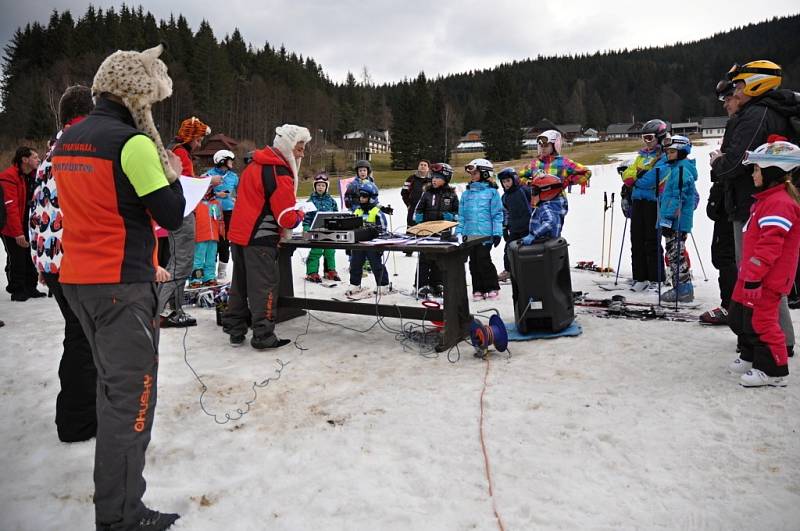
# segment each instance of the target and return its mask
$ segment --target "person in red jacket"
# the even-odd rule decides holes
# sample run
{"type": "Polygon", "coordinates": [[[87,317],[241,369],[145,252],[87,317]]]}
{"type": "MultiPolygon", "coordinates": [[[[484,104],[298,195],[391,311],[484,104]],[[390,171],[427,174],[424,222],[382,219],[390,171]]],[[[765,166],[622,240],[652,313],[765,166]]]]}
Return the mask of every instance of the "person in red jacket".
{"type": "Polygon", "coordinates": [[[29,217],[29,205],[32,195],[31,182],[40,162],[39,155],[31,147],[22,146],[17,149],[11,166],[0,173],[0,184],[3,190],[6,222],[0,231],[7,255],[6,272],[8,283],[6,289],[11,295],[12,301],[25,301],[32,297],[42,297],[46,295],[36,289],[38,275],[30,257],[29,245],[27,237],[29,217]]]}
{"type": "Polygon", "coordinates": [[[739,339],[740,355],[728,368],[735,374],[740,374],[740,384],[745,387],[786,386],[788,374],[788,353],[779,320],[779,308],[781,297],[788,294],[792,286],[800,252],[800,195],[791,182],[791,171],[800,166],[800,148],[775,135],[754,151],[747,151],[744,164],[753,166],[753,180],[756,190],[749,218],[744,226],[742,257],[729,311],[729,325],[739,339]]]}
{"type": "MultiPolygon", "coordinates": [[[[196,325],[196,319],[185,312],[183,306],[185,284],[193,269],[195,254],[195,216],[193,212],[184,218],[180,228],[169,233],[167,241],[170,257],[165,269],[172,275],[172,280],[161,284],[159,294],[159,310],[169,306],[172,311],[167,315],[161,317],[161,327],[187,327],[196,325]]],[[[210,127],[195,117],[184,119],[179,128],[172,151],[181,161],[181,176],[194,177],[195,173],[190,153],[199,148],[204,137],[210,133],[210,127]]]]}
{"type": "Polygon", "coordinates": [[[296,183],[299,167],[306,145],[312,139],[307,128],[286,124],[277,128],[273,146],[255,151],[252,163],[247,166],[241,176],[228,236],[233,260],[233,270],[227,310],[223,318],[223,331],[230,336],[230,343],[236,347],[244,343],[249,320],[253,331],[251,346],[256,349],[278,348],[290,342],[279,338],[274,333],[279,272],[278,267],[278,244],[282,232],[294,228],[303,221],[304,211],[296,209],[296,183]]]}

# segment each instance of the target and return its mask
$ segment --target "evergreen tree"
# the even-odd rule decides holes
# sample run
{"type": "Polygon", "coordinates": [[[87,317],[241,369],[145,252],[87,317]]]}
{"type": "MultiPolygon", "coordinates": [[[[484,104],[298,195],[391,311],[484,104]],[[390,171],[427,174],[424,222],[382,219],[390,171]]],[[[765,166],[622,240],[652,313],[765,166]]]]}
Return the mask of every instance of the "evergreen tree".
{"type": "Polygon", "coordinates": [[[400,92],[395,105],[393,107],[393,124],[391,129],[392,169],[409,169],[416,168],[418,158],[416,154],[417,142],[415,138],[416,131],[414,122],[415,110],[415,100],[413,90],[408,82],[402,82],[399,88],[400,92]]]}
{"type": "Polygon", "coordinates": [[[489,90],[487,113],[482,138],[486,145],[485,153],[487,158],[494,161],[517,159],[522,155],[522,134],[519,111],[521,106],[521,99],[508,71],[504,69],[498,69],[495,74],[493,87],[489,90]]]}

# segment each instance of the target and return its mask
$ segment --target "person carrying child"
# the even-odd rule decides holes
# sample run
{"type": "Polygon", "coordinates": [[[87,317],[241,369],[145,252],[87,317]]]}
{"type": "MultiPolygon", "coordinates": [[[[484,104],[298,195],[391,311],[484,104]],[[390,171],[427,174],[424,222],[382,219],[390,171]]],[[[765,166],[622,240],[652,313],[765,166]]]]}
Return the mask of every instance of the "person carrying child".
{"type": "Polygon", "coordinates": [[[662,157],[655,167],[660,179],[658,197],[659,226],[664,237],[668,263],[673,284],[673,288],[662,295],[661,300],[667,302],[690,302],[694,300],[692,279],[686,246],[687,235],[692,231],[693,213],[699,199],[696,188],[697,173],[695,161],[687,158],[692,148],[690,139],[684,136],[677,135],[665,139],[666,157],[662,157]]]}
{"type": "Polygon", "coordinates": [[[499,245],[502,240],[503,208],[499,193],[490,181],[493,175],[493,164],[485,159],[475,159],[464,167],[470,178],[470,182],[460,200],[456,233],[466,239],[489,236],[491,239],[471,248],[469,255],[469,265],[472,282],[473,301],[498,298],[500,291],[497,272],[491,258],[491,248],[499,245]]]}
{"type": "Polygon", "coordinates": [[[751,151],[747,150],[743,164],[753,166],[753,179],[756,189],[749,219],[744,226],[741,261],[728,317],[729,326],[737,335],[741,355],[729,365],[730,372],[740,375],[740,384],[745,387],[786,386],[788,378],[788,353],[779,319],[780,298],[790,292],[800,254],[800,195],[791,180],[793,170],[800,166],[800,147],[788,142],[782,137],[774,135],[768,138],[768,142],[751,151]]]}
{"type": "Polygon", "coordinates": [[[503,282],[510,279],[510,263],[507,253],[509,242],[523,238],[528,233],[532,209],[531,204],[531,191],[530,187],[521,183],[515,168],[506,168],[499,172],[498,177],[504,192],[501,198],[504,212],[503,225],[503,238],[506,243],[503,256],[504,260],[504,269],[499,275],[499,280],[503,282]]]}
{"type": "MultiPolygon", "coordinates": [[[[309,230],[317,212],[334,212],[338,211],[337,203],[329,193],[329,177],[324,171],[314,177],[314,190],[308,200],[315,205],[316,212],[309,212],[305,214],[303,225],[305,231],[309,230]]],[[[337,273],[335,263],[335,249],[328,249],[312,248],[306,260],[306,280],[315,283],[321,283],[323,279],[319,274],[320,257],[324,257],[324,280],[337,281],[341,280],[337,273]]]]}
{"type": "Polygon", "coordinates": [[[195,209],[195,249],[192,274],[188,287],[193,288],[204,286],[217,286],[216,267],[218,245],[221,235],[224,239],[226,233],[221,204],[217,197],[214,187],[210,186],[208,191],[195,209]]]}
{"type": "MultiPolygon", "coordinates": [[[[453,174],[453,168],[447,163],[433,163],[431,167],[431,183],[427,185],[414,210],[414,218],[415,224],[430,221],[454,221],[458,218],[459,201],[455,189],[449,184],[453,174]]],[[[423,298],[429,295],[442,296],[444,289],[443,275],[434,261],[426,253],[421,253],[419,259],[419,266],[417,282],[417,294],[423,298]]]]}
{"type": "MultiPolygon", "coordinates": [[[[376,289],[374,293],[380,295],[388,294],[389,284],[388,274],[382,260],[383,253],[375,250],[352,250],[350,265],[350,288],[344,293],[347,298],[364,298],[370,295],[370,289],[361,286],[364,262],[369,261],[376,281],[376,289]]],[[[359,190],[359,203],[353,213],[363,218],[365,225],[371,225],[377,227],[382,233],[387,227],[387,221],[378,202],[378,189],[372,182],[366,181],[361,184],[359,190]]]]}

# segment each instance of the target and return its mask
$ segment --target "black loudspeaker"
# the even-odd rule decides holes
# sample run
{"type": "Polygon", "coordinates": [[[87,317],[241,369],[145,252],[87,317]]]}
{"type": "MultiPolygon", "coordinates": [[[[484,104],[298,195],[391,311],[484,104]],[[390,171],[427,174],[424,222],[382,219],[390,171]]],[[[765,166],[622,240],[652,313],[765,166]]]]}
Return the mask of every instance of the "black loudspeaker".
{"type": "Polygon", "coordinates": [[[574,311],[567,241],[563,237],[528,246],[520,245],[520,241],[511,242],[507,248],[511,269],[515,320],[517,329],[522,333],[538,331],[558,332],[568,327],[574,321],[574,311]]]}

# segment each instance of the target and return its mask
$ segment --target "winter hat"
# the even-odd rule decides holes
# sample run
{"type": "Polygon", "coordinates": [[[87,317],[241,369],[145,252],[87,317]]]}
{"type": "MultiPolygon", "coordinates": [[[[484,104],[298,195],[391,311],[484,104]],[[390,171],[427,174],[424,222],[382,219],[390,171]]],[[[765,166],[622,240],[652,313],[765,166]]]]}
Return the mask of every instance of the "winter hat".
{"type": "Polygon", "coordinates": [[[273,145],[281,154],[289,164],[294,173],[295,195],[297,191],[299,174],[300,161],[294,158],[293,150],[297,143],[302,141],[306,143],[310,142],[312,138],[308,129],[304,127],[290,124],[285,124],[276,128],[276,134],[273,145]]]}
{"type": "Polygon", "coordinates": [[[92,93],[95,97],[107,93],[119,97],[130,112],[137,128],[151,138],[155,144],[165,173],[169,181],[174,182],[179,176],[171,167],[168,156],[152,117],[152,105],[169,97],[172,93],[172,81],[167,72],[167,67],[159,58],[163,50],[163,45],[158,46],[141,52],[117,50],[102,62],[95,75],[92,86],[92,93]]]}
{"type": "Polygon", "coordinates": [[[788,142],[786,138],[778,135],[769,135],[768,142],[751,151],[746,151],[743,164],[748,165],[755,164],[762,168],[773,167],[777,167],[787,173],[800,166],[800,147],[788,142]]]}
{"type": "Polygon", "coordinates": [[[211,128],[197,118],[193,116],[182,121],[177,134],[176,137],[180,142],[184,144],[196,139],[201,138],[211,133],[211,128]]]}
{"type": "Polygon", "coordinates": [[[65,90],[59,102],[59,107],[58,114],[60,123],[63,128],[76,117],[88,115],[94,109],[94,104],[90,88],[82,85],[72,85],[65,90]]]}
{"type": "Polygon", "coordinates": [[[548,130],[538,135],[537,140],[543,138],[547,140],[547,142],[553,145],[554,152],[557,154],[561,154],[562,142],[562,138],[561,133],[555,130],[548,130]]]}

